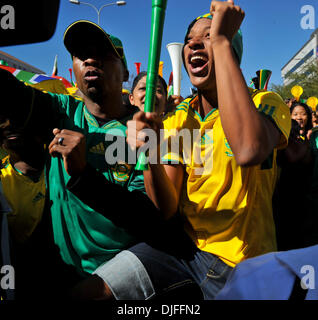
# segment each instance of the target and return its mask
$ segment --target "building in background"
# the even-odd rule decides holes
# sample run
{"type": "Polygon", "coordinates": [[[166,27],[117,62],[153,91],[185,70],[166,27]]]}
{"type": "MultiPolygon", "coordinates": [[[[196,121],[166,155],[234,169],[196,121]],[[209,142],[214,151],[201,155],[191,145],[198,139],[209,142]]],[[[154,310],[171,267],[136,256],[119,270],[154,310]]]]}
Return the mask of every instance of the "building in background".
{"type": "Polygon", "coordinates": [[[10,67],[33,73],[40,74],[45,74],[45,72],[31,65],[12,56],[2,51],[0,51],[0,60],[1,60],[6,64],[10,67]]]}
{"type": "Polygon", "coordinates": [[[288,77],[293,73],[300,73],[304,66],[305,66],[311,62],[318,58],[318,27],[312,34],[309,41],[307,41],[304,45],[287,63],[281,70],[281,73],[283,80],[284,85],[288,85],[291,81],[288,77]]]}

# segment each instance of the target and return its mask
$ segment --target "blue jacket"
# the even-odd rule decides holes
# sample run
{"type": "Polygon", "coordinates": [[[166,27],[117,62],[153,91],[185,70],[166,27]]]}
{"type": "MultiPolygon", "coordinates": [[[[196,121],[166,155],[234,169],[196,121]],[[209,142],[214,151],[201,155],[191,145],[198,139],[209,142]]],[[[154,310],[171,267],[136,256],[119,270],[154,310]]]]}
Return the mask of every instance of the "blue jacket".
{"type": "Polygon", "coordinates": [[[302,290],[304,290],[304,298],[307,300],[318,300],[318,245],[295,250],[270,253],[246,260],[238,264],[233,270],[226,284],[216,297],[216,300],[286,300],[290,299],[296,284],[302,290]]]}

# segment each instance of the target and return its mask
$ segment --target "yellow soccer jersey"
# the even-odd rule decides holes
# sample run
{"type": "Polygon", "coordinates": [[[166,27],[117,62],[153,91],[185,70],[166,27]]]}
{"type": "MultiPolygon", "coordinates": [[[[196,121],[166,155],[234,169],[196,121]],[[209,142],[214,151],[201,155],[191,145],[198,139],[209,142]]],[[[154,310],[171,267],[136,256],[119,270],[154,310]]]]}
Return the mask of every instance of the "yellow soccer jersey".
{"type": "MultiPolygon", "coordinates": [[[[164,121],[165,137],[169,147],[162,157],[164,163],[184,163],[186,174],[179,207],[181,214],[185,215],[190,224],[188,231],[199,249],[215,254],[230,266],[234,266],[244,259],[276,250],[275,228],[272,213],[272,196],[277,178],[276,155],[276,148],[264,164],[251,167],[240,167],[236,162],[223,130],[218,110],[214,109],[203,120],[196,110],[195,106],[198,102],[198,96],[181,103],[173,113],[167,115],[164,121]]],[[[256,106],[259,111],[274,121],[281,133],[281,139],[277,149],[287,146],[291,123],[290,115],[288,107],[278,95],[271,92],[251,90],[251,95],[256,106]]]]}
{"type": "Polygon", "coordinates": [[[45,203],[45,184],[44,173],[43,171],[38,182],[33,182],[31,179],[16,171],[10,163],[8,156],[2,160],[1,179],[4,194],[12,210],[12,212],[8,214],[8,221],[10,234],[17,242],[22,243],[26,241],[29,238],[41,219],[45,203]]]}

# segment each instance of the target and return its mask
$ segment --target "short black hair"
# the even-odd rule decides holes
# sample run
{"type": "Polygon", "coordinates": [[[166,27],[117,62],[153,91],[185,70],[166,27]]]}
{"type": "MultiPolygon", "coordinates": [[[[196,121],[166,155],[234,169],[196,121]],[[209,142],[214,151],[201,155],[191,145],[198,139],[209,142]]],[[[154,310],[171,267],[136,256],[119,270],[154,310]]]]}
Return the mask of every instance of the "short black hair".
{"type": "MultiPolygon", "coordinates": [[[[147,76],[147,71],[142,71],[134,78],[131,90],[131,94],[132,94],[138,83],[144,76],[147,76]]],[[[165,80],[159,75],[158,74],[158,79],[159,79],[163,87],[165,95],[167,96],[167,84],[165,80]]]]}

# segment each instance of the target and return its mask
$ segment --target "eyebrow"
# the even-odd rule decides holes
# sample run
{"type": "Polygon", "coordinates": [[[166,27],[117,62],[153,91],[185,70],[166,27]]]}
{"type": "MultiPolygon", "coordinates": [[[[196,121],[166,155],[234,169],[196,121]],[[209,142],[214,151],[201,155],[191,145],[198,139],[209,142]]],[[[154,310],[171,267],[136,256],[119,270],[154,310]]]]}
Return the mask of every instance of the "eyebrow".
{"type": "MultiPolygon", "coordinates": [[[[203,27],[205,28],[201,30],[204,32],[207,32],[205,31],[210,30],[210,26],[206,26],[207,27],[203,27]]],[[[189,35],[193,32],[193,28],[192,28],[189,33],[188,36],[189,38],[189,35]]]]}

